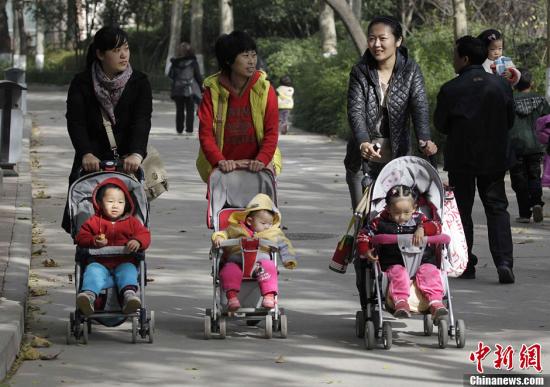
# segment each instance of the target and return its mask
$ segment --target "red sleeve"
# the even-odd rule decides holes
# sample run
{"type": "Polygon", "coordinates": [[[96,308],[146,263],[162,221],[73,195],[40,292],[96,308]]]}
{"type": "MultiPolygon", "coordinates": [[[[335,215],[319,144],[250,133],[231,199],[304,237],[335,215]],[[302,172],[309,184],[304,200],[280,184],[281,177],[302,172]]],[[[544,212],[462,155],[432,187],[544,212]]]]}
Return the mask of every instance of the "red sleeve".
{"type": "Polygon", "coordinates": [[[272,86],[270,86],[269,91],[264,119],[264,137],[257,156],[256,159],[262,162],[266,165],[272,160],[278,143],[278,126],[279,122],[278,113],[278,104],[276,92],[272,86]]]}
{"type": "Polygon", "coordinates": [[[146,250],[150,245],[151,239],[150,232],[140,221],[133,217],[131,217],[131,221],[133,226],[134,233],[132,239],[137,240],[140,244],[140,250],[146,250]]]}
{"type": "Polygon", "coordinates": [[[207,88],[204,93],[198,113],[199,121],[199,139],[201,148],[207,159],[214,168],[220,160],[224,160],[225,158],[217,145],[213,130],[214,119],[213,114],[213,107],[210,89],[207,88]]]}
{"type": "Polygon", "coordinates": [[[77,245],[81,247],[96,247],[95,242],[95,238],[99,233],[94,225],[94,220],[97,219],[96,216],[93,216],[87,220],[81,227],[77,235],[75,240],[77,245]]]}
{"type": "Polygon", "coordinates": [[[424,235],[426,236],[430,236],[437,235],[441,234],[441,223],[437,221],[433,220],[431,220],[424,215],[425,214],[420,214],[420,221],[424,229],[424,235]]]}

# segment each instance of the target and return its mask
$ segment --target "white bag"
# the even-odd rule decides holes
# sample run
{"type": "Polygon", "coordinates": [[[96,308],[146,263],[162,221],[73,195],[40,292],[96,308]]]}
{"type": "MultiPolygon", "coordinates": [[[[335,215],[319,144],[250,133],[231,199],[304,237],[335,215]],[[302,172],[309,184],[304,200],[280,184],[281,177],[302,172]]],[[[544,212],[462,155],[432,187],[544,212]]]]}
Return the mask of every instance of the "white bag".
{"type": "Polygon", "coordinates": [[[444,203],[444,216],[442,224],[442,233],[449,235],[451,240],[448,247],[448,261],[445,268],[449,277],[457,277],[461,275],[466,268],[468,261],[468,248],[457,204],[452,191],[446,189],[446,193],[444,203]]]}

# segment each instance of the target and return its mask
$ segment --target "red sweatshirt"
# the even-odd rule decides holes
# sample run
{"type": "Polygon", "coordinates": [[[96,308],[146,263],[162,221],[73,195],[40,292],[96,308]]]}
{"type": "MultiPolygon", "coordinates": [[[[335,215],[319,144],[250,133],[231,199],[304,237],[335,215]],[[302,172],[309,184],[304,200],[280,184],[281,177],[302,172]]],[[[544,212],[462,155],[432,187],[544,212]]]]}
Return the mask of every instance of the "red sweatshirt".
{"type": "Polygon", "coordinates": [[[224,140],[223,151],[219,150],[213,130],[214,120],[212,98],[210,90],[206,88],[198,114],[200,123],[199,136],[201,147],[207,159],[214,168],[220,160],[256,159],[267,165],[272,160],[278,141],[278,112],[277,97],[274,89],[270,85],[264,120],[264,137],[261,145],[257,142],[250,104],[250,94],[252,87],[257,81],[260,75],[258,70],[250,79],[241,96],[235,93],[229,83],[228,77],[220,75],[220,84],[230,91],[229,102],[224,130],[224,140]]]}
{"type": "MultiPolygon", "coordinates": [[[[110,178],[98,185],[92,194],[94,207],[97,213],[92,216],[82,225],[76,237],[76,242],[79,247],[94,248],[98,247],[95,240],[98,235],[104,234],[108,242],[107,246],[125,246],[128,241],[134,239],[140,243],[140,250],[144,250],[149,247],[151,240],[149,231],[138,219],[131,215],[134,211],[134,204],[126,186],[119,178],[110,178]],[[109,220],[102,215],[100,204],[96,200],[97,190],[107,184],[114,184],[124,192],[129,209],[127,213],[120,218],[114,221],[109,220]]],[[[136,262],[132,257],[119,257],[108,257],[96,258],[96,261],[109,268],[113,268],[122,263],[127,262],[136,262]]]]}

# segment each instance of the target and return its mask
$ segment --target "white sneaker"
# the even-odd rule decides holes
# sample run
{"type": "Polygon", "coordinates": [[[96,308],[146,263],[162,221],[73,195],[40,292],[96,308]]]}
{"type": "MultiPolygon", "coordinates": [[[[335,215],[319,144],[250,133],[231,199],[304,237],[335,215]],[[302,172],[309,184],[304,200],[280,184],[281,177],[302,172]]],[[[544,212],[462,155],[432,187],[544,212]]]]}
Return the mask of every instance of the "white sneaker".
{"type": "Polygon", "coordinates": [[[520,217],[515,218],[516,222],[521,223],[530,223],[530,218],[520,217]]]}
{"type": "Polygon", "coordinates": [[[140,299],[133,290],[127,290],[124,292],[124,296],[122,312],[125,314],[132,314],[136,312],[141,306],[141,302],[140,299]]]}
{"type": "Polygon", "coordinates": [[[96,297],[94,293],[89,291],[83,291],[77,295],[76,302],[77,306],[81,313],[87,316],[93,314],[95,310],[94,308],[94,304],[96,297]]]}

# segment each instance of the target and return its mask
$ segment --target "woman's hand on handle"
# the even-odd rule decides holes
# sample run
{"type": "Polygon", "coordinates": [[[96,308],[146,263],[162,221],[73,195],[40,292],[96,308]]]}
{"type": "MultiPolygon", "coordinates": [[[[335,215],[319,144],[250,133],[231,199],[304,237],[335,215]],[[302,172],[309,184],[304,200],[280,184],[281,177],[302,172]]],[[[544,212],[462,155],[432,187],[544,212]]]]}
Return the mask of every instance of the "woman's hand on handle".
{"type": "Polygon", "coordinates": [[[87,172],[92,172],[99,171],[100,167],[100,160],[95,156],[91,153],[86,153],[82,158],[82,168],[87,172]]]}
{"type": "Polygon", "coordinates": [[[127,156],[123,161],[123,169],[125,173],[135,173],[138,169],[141,164],[142,160],[142,158],[134,154],[127,156]]]}
{"type": "Polygon", "coordinates": [[[236,169],[237,165],[235,161],[233,160],[221,160],[218,162],[218,166],[222,172],[226,173],[231,172],[236,169]]]}
{"type": "Polygon", "coordinates": [[[252,172],[258,172],[264,169],[265,168],[265,164],[261,161],[257,160],[251,160],[248,169],[252,172]]]}
{"type": "Polygon", "coordinates": [[[427,156],[431,156],[437,153],[438,149],[437,145],[430,140],[425,141],[419,140],[419,145],[423,153],[427,156]]]}
{"type": "Polygon", "coordinates": [[[380,149],[375,149],[374,144],[367,142],[362,142],[360,146],[361,157],[367,160],[379,159],[381,158],[380,149]]]}

